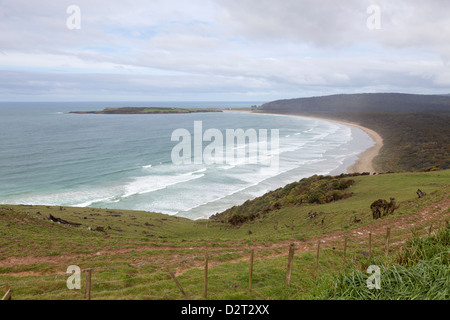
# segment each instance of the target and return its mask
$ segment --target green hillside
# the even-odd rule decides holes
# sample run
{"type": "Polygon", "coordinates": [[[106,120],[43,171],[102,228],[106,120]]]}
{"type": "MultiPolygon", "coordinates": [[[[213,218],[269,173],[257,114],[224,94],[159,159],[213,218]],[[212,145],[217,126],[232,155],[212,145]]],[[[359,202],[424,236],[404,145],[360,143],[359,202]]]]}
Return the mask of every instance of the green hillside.
{"type": "MultiPolygon", "coordinates": [[[[0,283],[13,289],[13,299],[83,299],[85,280],[82,274],[83,290],[67,290],[67,266],[76,265],[83,269],[93,268],[92,299],[185,299],[169,272],[174,273],[189,299],[202,299],[203,268],[206,254],[209,262],[208,299],[322,299],[328,284],[320,282],[314,276],[315,245],[319,239],[323,241],[317,272],[323,275],[322,279],[334,276],[342,269],[342,240],[348,236],[348,268],[360,268],[367,246],[367,231],[373,231],[373,254],[383,258],[384,235],[387,226],[392,228],[392,258],[387,258],[386,263],[392,263],[404,240],[411,238],[413,232],[426,236],[431,224],[437,228],[449,220],[448,196],[450,189],[450,169],[430,172],[416,172],[376,175],[357,175],[350,177],[317,177],[301,181],[277,192],[286,196],[277,198],[281,205],[273,207],[267,213],[235,225],[224,219],[192,220],[155,213],[104,209],[37,206],[22,206],[0,205],[0,283]],[[324,191],[322,181],[352,195],[331,201],[288,201],[289,196],[309,198],[303,191],[324,191]],[[370,207],[373,200],[395,198],[400,207],[391,215],[374,221],[370,207]],[[295,244],[296,250],[290,287],[285,284],[287,251],[291,243],[295,244]],[[248,290],[248,261],[251,250],[255,250],[253,291],[248,290]],[[419,199],[416,194],[418,188],[427,193],[425,197],[419,199]],[[56,223],[50,219],[50,213],[54,219],[63,219],[56,223]]],[[[270,193],[262,198],[274,196],[270,193]]]]}

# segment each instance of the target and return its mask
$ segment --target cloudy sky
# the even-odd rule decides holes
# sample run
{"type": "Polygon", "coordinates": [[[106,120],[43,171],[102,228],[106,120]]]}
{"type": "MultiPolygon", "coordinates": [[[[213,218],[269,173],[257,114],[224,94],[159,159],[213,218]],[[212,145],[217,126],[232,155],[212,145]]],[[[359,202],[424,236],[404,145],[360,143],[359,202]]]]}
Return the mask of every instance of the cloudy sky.
{"type": "Polygon", "coordinates": [[[185,100],[200,101],[268,101],[279,99],[345,93],[374,92],[398,92],[432,94],[450,93],[450,0],[344,0],[129,0],[0,0],[0,101],[62,101],[66,100],[175,101],[185,100]]]}

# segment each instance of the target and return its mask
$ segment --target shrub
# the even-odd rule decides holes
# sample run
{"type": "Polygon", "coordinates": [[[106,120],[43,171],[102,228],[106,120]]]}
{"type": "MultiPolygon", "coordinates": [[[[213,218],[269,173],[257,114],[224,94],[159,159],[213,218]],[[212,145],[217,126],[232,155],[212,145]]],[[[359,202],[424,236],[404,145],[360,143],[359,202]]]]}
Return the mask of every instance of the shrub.
{"type": "Polygon", "coordinates": [[[229,223],[236,226],[266,214],[272,211],[279,210],[287,206],[300,205],[304,203],[317,204],[322,204],[343,199],[350,197],[352,193],[341,192],[354,184],[354,180],[344,178],[350,176],[355,176],[355,174],[350,175],[341,175],[336,177],[315,175],[290,184],[282,188],[269,192],[262,196],[255,199],[246,201],[245,203],[239,206],[235,206],[223,212],[212,216],[211,219],[229,223]]]}

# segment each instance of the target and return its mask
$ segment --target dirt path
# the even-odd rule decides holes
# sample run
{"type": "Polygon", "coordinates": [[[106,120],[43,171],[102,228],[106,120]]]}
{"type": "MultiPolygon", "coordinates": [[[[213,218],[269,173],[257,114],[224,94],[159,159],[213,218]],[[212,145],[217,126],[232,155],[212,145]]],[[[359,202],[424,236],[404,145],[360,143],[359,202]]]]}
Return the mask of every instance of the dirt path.
{"type": "MultiPolygon", "coordinates": [[[[252,246],[251,249],[258,250],[271,250],[275,252],[269,255],[265,254],[261,259],[274,258],[276,257],[287,256],[288,249],[290,244],[295,244],[295,252],[300,253],[315,251],[317,242],[321,241],[321,247],[327,248],[335,246],[336,243],[343,243],[345,237],[352,236],[353,241],[362,241],[367,242],[369,232],[374,237],[381,236],[385,236],[387,228],[391,228],[392,233],[400,231],[409,230],[419,226],[426,228],[430,226],[427,222],[439,217],[441,221],[445,220],[450,221],[450,212],[444,212],[450,208],[450,194],[446,194],[443,200],[429,205],[421,209],[417,212],[411,215],[399,216],[394,219],[382,219],[363,227],[353,229],[349,232],[338,231],[319,237],[300,242],[301,241],[285,241],[267,246],[252,246]],[[283,247],[286,252],[280,253],[274,253],[283,247]]],[[[226,263],[235,263],[249,260],[248,256],[242,258],[226,261],[226,263]]],[[[406,237],[410,238],[411,234],[406,233],[401,240],[396,243],[392,242],[392,246],[398,244],[406,240],[406,237]]],[[[177,275],[181,275],[189,269],[177,268],[177,275]]],[[[219,262],[214,262],[209,266],[214,266],[223,264],[219,262]]],[[[199,262],[198,268],[203,267],[203,262],[199,262]]],[[[241,250],[244,248],[240,247],[236,250],[241,250]]]]}
{"type": "MultiPolygon", "coordinates": [[[[334,232],[305,241],[284,241],[272,244],[252,246],[244,245],[239,245],[235,243],[219,247],[202,246],[198,247],[151,246],[110,250],[106,249],[95,253],[96,256],[107,255],[124,255],[142,251],[159,251],[163,252],[154,256],[150,264],[165,267],[170,260],[170,266],[174,266],[177,277],[190,269],[203,267],[203,259],[206,252],[212,257],[225,255],[223,249],[234,249],[234,253],[251,249],[264,251],[264,255],[261,259],[286,255],[290,244],[295,243],[295,252],[306,252],[315,250],[317,242],[321,240],[321,247],[330,247],[343,242],[344,238],[351,236],[353,240],[367,241],[369,232],[374,236],[384,236],[388,227],[394,232],[409,230],[418,226],[429,227],[427,222],[439,217],[441,221],[445,219],[449,220],[450,212],[445,212],[450,206],[450,194],[446,194],[443,200],[429,205],[412,214],[388,219],[381,219],[369,225],[353,229],[347,232],[343,231],[334,232]],[[284,249],[282,254],[280,249],[284,249]]],[[[57,265],[62,265],[66,262],[92,256],[92,254],[72,254],[59,256],[41,257],[13,257],[0,261],[0,267],[22,266],[43,263],[49,263],[57,265]]],[[[226,263],[235,263],[248,260],[247,256],[223,261],[210,260],[210,267],[226,263]]],[[[134,261],[130,256],[130,265],[141,266],[147,264],[144,262],[134,261]]],[[[26,272],[16,273],[8,273],[9,276],[18,276],[31,275],[26,272]]]]}

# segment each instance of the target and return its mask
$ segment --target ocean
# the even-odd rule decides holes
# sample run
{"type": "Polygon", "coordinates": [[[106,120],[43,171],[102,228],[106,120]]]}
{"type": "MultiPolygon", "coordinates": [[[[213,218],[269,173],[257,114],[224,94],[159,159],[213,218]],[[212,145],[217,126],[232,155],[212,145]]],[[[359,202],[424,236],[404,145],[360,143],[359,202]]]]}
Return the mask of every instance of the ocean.
{"type": "MultiPolygon", "coordinates": [[[[28,204],[139,210],[164,213],[194,219],[205,218],[287,184],[315,174],[339,174],[356,161],[357,155],[375,144],[373,140],[361,129],[330,121],[281,115],[254,114],[241,112],[135,115],[116,115],[70,114],[69,111],[92,110],[101,110],[107,107],[215,107],[226,108],[249,107],[263,102],[61,102],[11,103],[1,102],[0,107],[0,204],[28,204]],[[201,123],[203,132],[212,129],[226,137],[227,130],[253,130],[258,133],[268,131],[267,140],[261,134],[258,141],[272,145],[270,133],[278,131],[278,148],[273,148],[271,156],[277,158],[277,164],[264,160],[215,163],[194,161],[180,164],[174,163],[172,152],[180,141],[172,138],[173,133],[180,129],[195,136],[195,123],[201,123]]],[[[237,150],[248,147],[249,141],[239,144],[238,140],[233,147],[237,150]]],[[[205,140],[200,147],[205,148],[211,143],[205,140]]]]}

